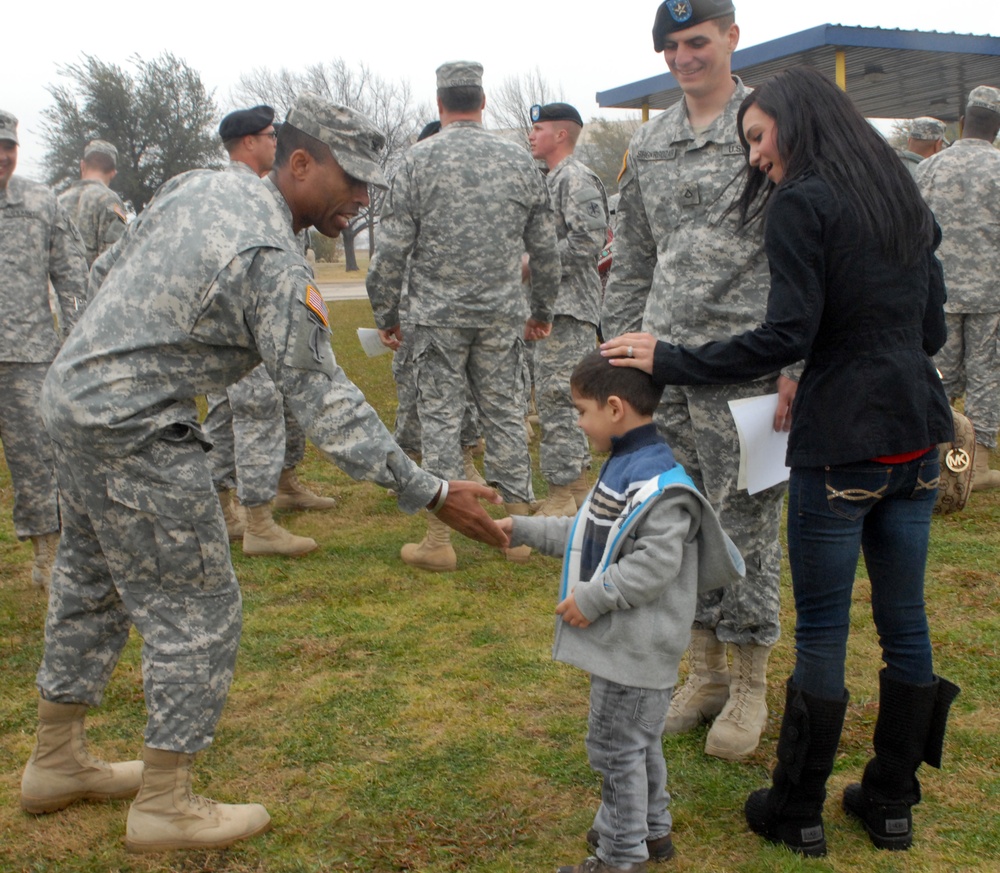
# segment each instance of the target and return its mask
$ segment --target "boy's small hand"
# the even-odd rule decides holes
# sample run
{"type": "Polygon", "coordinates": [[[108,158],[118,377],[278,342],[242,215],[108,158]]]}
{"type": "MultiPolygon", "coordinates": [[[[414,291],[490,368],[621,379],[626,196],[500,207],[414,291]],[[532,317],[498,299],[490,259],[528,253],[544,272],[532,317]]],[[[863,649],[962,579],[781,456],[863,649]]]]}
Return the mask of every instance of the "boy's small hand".
{"type": "Polygon", "coordinates": [[[507,535],[508,539],[512,536],[513,520],[510,516],[496,520],[497,526],[507,535]]]}
{"type": "Polygon", "coordinates": [[[585,628],[591,623],[582,613],[576,605],[574,594],[571,592],[564,600],[557,605],[556,610],[557,615],[561,616],[563,620],[572,626],[576,627],[585,628]]]}

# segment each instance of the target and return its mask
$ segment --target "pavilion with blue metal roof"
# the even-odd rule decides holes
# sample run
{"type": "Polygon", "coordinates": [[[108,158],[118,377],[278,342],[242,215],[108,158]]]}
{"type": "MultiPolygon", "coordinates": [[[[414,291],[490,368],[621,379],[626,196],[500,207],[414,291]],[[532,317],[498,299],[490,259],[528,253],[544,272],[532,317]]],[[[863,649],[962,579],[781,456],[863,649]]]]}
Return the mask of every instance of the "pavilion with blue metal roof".
{"type": "MultiPolygon", "coordinates": [[[[750,87],[788,67],[801,64],[811,65],[838,82],[865,116],[876,118],[912,118],[930,115],[946,122],[955,122],[962,115],[969,92],[978,85],[986,84],[1000,87],[1000,37],[862,27],[826,24],[734,52],[731,69],[750,87]]],[[[641,109],[646,120],[650,109],[664,109],[679,101],[683,93],[672,74],[666,73],[596,93],[599,107],[641,109]]]]}

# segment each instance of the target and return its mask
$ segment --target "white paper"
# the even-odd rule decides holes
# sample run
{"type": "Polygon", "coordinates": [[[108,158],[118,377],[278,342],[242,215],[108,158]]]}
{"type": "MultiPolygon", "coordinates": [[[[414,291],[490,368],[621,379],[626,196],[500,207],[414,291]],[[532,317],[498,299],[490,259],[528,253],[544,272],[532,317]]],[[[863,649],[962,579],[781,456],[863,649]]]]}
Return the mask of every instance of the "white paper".
{"type": "Polygon", "coordinates": [[[751,495],[788,479],[790,470],[785,464],[788,436],[786,431],[775,432],[773,428],[774,415],[777,409],[778,397],[778,393],[728,401],[739,435],[740,449],[740,463],[737,487],[747,489],[751,495]]]}
{"type": "Polygon", "coordinates": [[[387,346],[383,345],[379,336],[378,330],[369,328],[362,328],[358,327],[357,332],[360,343],[367,356],[372,357],[391,352],[387,346]]]}

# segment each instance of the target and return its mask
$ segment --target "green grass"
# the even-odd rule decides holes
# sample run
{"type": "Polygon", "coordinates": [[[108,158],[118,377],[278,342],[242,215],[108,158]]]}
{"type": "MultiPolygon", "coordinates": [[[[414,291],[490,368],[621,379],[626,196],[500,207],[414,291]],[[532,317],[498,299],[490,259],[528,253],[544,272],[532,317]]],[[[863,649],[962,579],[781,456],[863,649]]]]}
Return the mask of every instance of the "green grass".
{"type": "MultiPolygon", "coordinates": [[[[300,873],[308,871],[534,873],[581,860],[600,787],[584,756],[588,679],[579,671],[550,661],[558,563],[538,556],[525,566],[511,565],[486,546],[456,539],[460,570],[439,576],[410,569],[398,560],[399,545],[422,535],[422,521],[397,512],[394,500],[375,486],[353,482],[310,450],[302,478],[340,500],[333,512],[283,515],[283,524],[320,542],[320,550],[300,559],[245,559],[236,545],[232,553],[244,595],[244,631],[236,678],[213,745],[196,762],[196,788],[222,801],[263,801],[274,819],[273,832],[226,850],[134,858],[123,850],[127,803],[82,804],[36,819],[18,809],[19,774],[32,748],[36,700],[34,675],[42,650],[44,601],[30,586],[30,545],[16,542],[10,523],[11,492],[5,469],[0,477],[0,871],[202,871],[300,873]]],[[[741,806],[748,791],[767,783],[783,701],[783,681],[791,669],[793,620],[787,577],[783,581],[783,636],[771,660],[771,719],[759,750],[746,763],[728,763],[703,755],[705,729],[665,739],[678,857],[659,869],[676,871],[920,873],[1000,870],[1000,661],[997,650],[1000,639],[1000,495],[976,493],[963,514],[935,521],[927,593],[938,672],[961,685],[946,744],[943,770],[922,769],[923,803],[915,809],[915,846],[909,853],[878,853],[838,806],[842,787],[858,778],[870,749],[879,661],[863,569],[859,572],[848,673],[852,696],[826,811],[829,857],[806,861],[762,842],[745,829],[741,806]]],[[[90,745],[108,758],[137,756],[144,722],[138,639],[132,637],[99,709],[88,718],[90,745]]],[[[359,350],[354,329],[372,324],[366,301],[332,303],[337,359],[390,423],[395,404],[388,356],[367,360],[359,350]]]]}

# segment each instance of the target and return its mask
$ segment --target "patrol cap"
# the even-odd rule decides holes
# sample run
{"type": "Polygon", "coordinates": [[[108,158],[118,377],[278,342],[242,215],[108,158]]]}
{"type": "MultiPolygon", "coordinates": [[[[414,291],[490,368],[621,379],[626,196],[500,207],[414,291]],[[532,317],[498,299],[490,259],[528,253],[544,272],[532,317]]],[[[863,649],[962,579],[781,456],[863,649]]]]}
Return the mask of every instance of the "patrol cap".
{"type": "Polygon", "coordinates": [[[731,0],[665,0],[658,8],[652,32],[655,52],[662,52],[668,34],[695,26],[704,22],[735,13],[735,8],[731,0]]]}
{"type": "Polygon", "coordinates": [[[329,147],[338,164],[351,176],[383,189],[388,189],[388,183],[378,163],[378,152],[385,146],[385,138],[365,115],[352,108],[331,103],[311,92],[302,92],[286,116],[286,123],[323,142],[329,147]]]}
{"type": "Polygon", "coordinates": [[[260,132],[272,124],[275,112],[272,107],[265,105],[260,105],[247,109],[237,110],[226,115],[222,120],[219,127],[219,135],[224,142],[260,132]]]}
{"type": "Polygon", "coordinates": [[[910,126],[909,138],[922,141],[936,141],[944,138],[945,131],[945,127],[944,123],[937,119],[932,117],[923,117],[915,119],[910,126]]]}
{"type": "Polygon", "coordinates": [[[583,126],[583,121],[577,109],[568,103],[557,102],[543,105],[537,104],[531,107],[530,118],[533,123],[545,121],[558,121],[567,120],[583,126]]]}
{"type": "Polygon", "coordinates": [[[437,88],[463,87],[467,86],[482,87],[483,65],[477,62],[467,61],[455,61],[444,63],[436,69],[437,88]]]}
{"type": "Polygon", "coordinates": [[[111,158],[116,167],[117,164],[118,152],[115,146],[109,142],[100,139],[96,139],[89,142],[84,149],[83,158],[86,159],[92,155],[97,154],[103,154],[111,158]]]}
{"type": "Polygon", "coordinates": [[[440,132],[442,126],[440,120],[436,119],[426,124],[417,137],[418,142],[422,141],[440,132]]]}
{"type": "Polygon", "coordinates": [[[18,120],[14,115],[6,111],[0,110],[0,140],[5,140],[12,141],[15,145],[19,145],[17,134],[17,128],[18,120]]]}
{"type": "Polygon", "coordinates": [[[970,92],[966,108],[980,108],[985,109],[994,113],[1000,115],[1000,88],[982,85],[975,88],[970,92]]]}

